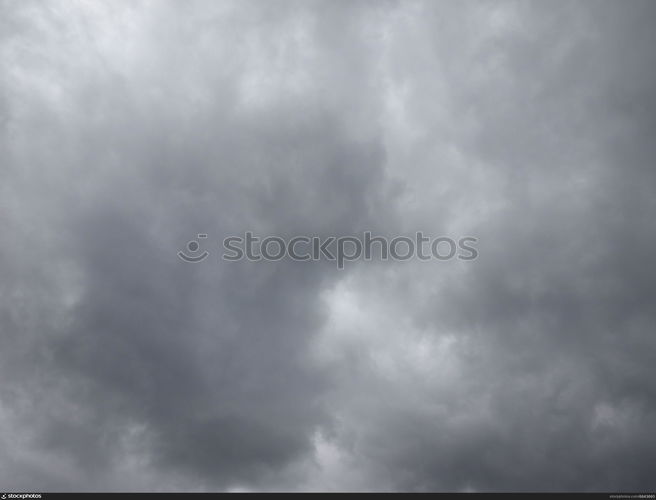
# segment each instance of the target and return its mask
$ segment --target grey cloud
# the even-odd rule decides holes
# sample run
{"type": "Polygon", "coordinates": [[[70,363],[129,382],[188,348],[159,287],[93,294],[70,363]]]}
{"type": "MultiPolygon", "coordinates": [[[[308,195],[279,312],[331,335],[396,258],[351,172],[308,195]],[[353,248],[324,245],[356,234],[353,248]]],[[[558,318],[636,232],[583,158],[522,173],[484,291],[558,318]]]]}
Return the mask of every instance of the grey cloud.
{"type": "MultiPolygon", "coordinates": [[[[652,4],[636,4],[633,9],[562,3],[542,9],[527,4],[516,30],[470,52],[487,53],[498,61],[488,80],[455,80],[455,108],[471,114],[457,141],[466,161],[482,164],[477,174],[491,178],[488,188],[454,195],[471,198],[469,208],[483,205],[479,218],[464,229],[480,238],[481,257],[468,269],[439,268],[433,275],[435,283],[426,289],[423,268],[409,269],[393,284],[386,284],[380,300],[393,302],[416,328],[396,333],[408,343],[455,341],[447,351],[457,365],[448,372],[448,388],[433,372],[419,374],[427,378],[419,383],[409,375],[397,375],[393,381],[381,381],[378,357],[362,357],[362,392],[388,391],[388,401],[399,401],[385,411],[356,408],[344,420],[344,435],[358,435],[356,453],[373,466],[372,477],[391,488],[433,490],[563,491],[648,490],[653,487],[654,384],[648,374],[654,357],[653,316],[654,277],[648,262],[655,241],[648,228],[653,209],[652,144],[645,137],[653,128],[648,117],[655,77],[649,68],[652,4]],[[415,290],[411,299],[399,299],[393,289],[415,290]],[[420,402],[403,394],[415,390],[420,402]]],[[[445,364],[436,348],[435,365],[445,364]]]]}
{"type": "Polygon", "coordinates": [[[653,199],[654,6],[650,3],[372,2],[163,2],[150,6],[130,1],[86,4],[7,2],[2,7],[0,110],[2,121],[0,285],[0,479],[9,489],[76,490],[358,489],[363,490],[653,490],[655,387],[650,378],[654,357],[654,274],[651,270],[653,199]],[[339,273],[328,262],[221,262],[220,239],[249,230],[262,235],[352,235],[367,230],[377,233],[469,234],[478,237],[480,256],[475,262],[360,262],[339,273]],[[182,263],[175,254],[198,233],[207,233],[208,260],[195,266],[182,263]]]}

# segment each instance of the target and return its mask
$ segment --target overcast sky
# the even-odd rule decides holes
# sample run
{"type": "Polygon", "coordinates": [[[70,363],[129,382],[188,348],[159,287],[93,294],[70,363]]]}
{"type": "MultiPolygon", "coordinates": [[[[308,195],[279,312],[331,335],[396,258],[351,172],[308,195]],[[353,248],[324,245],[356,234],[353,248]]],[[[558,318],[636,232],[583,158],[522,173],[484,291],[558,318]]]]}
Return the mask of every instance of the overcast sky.
{"type": "Polygon", "coordinates": [[[278,1],[1,1],[0,6],[0,486],[5,490],[213,490],[571,490],[656,490],[656,243],[656,2],[278,1]],[[424,234],[478,237],[479,258],[473,261],[352,262],[341,271],[331,262],[228,262],[220,259],[222,238],[249,230],[264,235],[424,234]],[[183,262],[175,255],[201,232],[210,257],[197,265],[183,262]]]}

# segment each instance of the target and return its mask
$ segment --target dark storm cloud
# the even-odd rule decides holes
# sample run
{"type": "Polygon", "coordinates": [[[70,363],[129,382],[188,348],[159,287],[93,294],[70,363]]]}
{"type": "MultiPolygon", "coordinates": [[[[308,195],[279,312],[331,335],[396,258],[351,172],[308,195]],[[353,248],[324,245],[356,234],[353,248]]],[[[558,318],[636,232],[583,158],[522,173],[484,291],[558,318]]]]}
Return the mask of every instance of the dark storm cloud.
{"type": "Polygon", "coordinates": [[[656,350],[653,307],[656,277],[647,264],[656,247],[650,224],[654,214],[654,11],[652,3],[390,3],[200,2],[43,4],[9,2],[2,5],[2,128],[0,284],[0,402],[0,479],[7,488],[51,490],[204,489],[437,489],[548,490],[653,489],[656,388],[650,376],[656,350]],[[367,230],[386,234],[417,230],[478,236],[481,257],[473,263],[360,263],[341,273],[323,262],[230,263],[219,260],[221,238],[251,230],[261,235],[351,235],[367,230]],[[195,266],[180,262],[175,253],[199,233],[207,233],[210,259],[195,266]]]}
{"type": "MultiPolygon", "coordinates": [[[[263,234],[350,233],[373,225],[386,212],[380,192],[384,157],[380,140],[347,138],[338,114],[313,104],[303,108],[275,102],[249,112],[235,102],[239,76],[204,67],[206,60],[182,61],[180,44],[189,44],[187,55],[204,49],[194,34],[173,18],[174,5],[161,5],[152,15],[183,30],[172,40],[149,31],[140,42],[162,44],[171,49],[170,60],[157,49],[146,54],[143,68],[111,68],[114,47],[81,51],[86,58],[111,59],[105,65],[72,61],[79,43],[60,39],[81,32],[94,44],[101,37],[84,31],[106,28],[105,19],[86,21],[99,8],[102,16],[125,16],[124,22],[111,19],[109,28],[128,29],[134,3],[114,10],[98,4],[91,11],[59,13],[37,6],[15,7],[17,20],[34,14],[33,33],[17,32],[7,43],[28,44],[7,52],[38,63],[35,69],[16,59],[15,80],[25,71],[44,85],[42,102],[9,85],[18,95],[8,118],[15,137],[4,174],[17,192],[8,194],[9,222],[16,223],[14,245],[9,242],[3,270],[19,267],[15,281],[5,280],[7,300],[3,360],[6,401],[25,400],[26,408],[9,402],[13,418],[24,422],[26,447],[69,464],[64,470],[49,467],[4,479],[15,488],[43,487],[61,489],[122,489],[119,462],[132,458],[143,477],[128,476],[128,487],[221,488],[237,485],[275,485],[281,469],[311,453],[315,430],[331,418],[320,399],[325,387],[322,374],[303,357],[321,319],[317,291],[329,277],[324,267],[283,262],[274,265],[222,264],[219,255],[221,237],[253,228],[263,234]],[[212,261],[202,268],[184,265],[175,253],[199,232],[210,233],[212,261]],[[62,43],[67,55],[49,53],[48,42],[62,43]],[[30,320],[18,317],[21,306],[30,320]],[[20,250],[28,241],[34,248],[20,250]]],[[[209,30],[210,43],[227,43],[229,49],[253,42],[251,34],[229,33],[224,37],[209,30]]],[[[39,467],[21,454],[5,457],[13,469],[25,471],[39,467]]],[[[297,11],[260,27],[276,36],[277,26],[297,11]]],[[[8,423],[8,432],[16,432],[15,423],[8,423]]]]}

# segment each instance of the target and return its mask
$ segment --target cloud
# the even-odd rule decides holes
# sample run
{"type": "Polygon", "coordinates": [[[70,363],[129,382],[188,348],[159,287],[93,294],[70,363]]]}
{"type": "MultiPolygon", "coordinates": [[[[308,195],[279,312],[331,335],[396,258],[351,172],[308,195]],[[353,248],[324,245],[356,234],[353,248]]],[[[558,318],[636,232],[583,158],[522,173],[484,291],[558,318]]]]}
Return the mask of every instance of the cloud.
{"type": "Polygon", "coordinates": [[[332,2],[162,2],[154,4],[127,1],[108,3],[3,3],[0,59],[6,71],[0,84],[1,144],[0,220],[6,233],[0,245],[0,377],[0,477],[9,489],[75,491],[102,490],[578,490],[653,490],[655,388],[652,382],[655,275],[647,265],[656,243],[649,229],[655,209],[653,199],[653,4],[516,3],[332,2]],[[480,257],[474,262],[358,262],[339,272],[328,262],[226,262],[219,259],[221,238],[251,230],[260,235],[355,235],[367,230],[381,234],[476,235],[480,257]],[[175,254],[200,232],[211,258],[197,265],[183,263],[175,254]]]}

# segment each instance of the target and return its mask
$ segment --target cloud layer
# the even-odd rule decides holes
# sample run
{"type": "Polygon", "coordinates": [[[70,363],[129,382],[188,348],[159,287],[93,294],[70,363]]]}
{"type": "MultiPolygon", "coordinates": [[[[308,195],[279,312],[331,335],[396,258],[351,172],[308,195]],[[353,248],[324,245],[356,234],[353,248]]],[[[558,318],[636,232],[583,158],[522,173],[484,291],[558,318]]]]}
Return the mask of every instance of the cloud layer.
{"type": "Polygon", "coordinates": [[[126,490],[443,490],[544,491],[653,490],[656,461],[655,304],[656,274],[648,260],[655,252],[656,62],[653,2],[241,2],[5,2],[0,5],[0,221],[5,232],[0,244],[0,480],[5,489],[57,491],[126,490]],[[477,261],[357,262],[338,272],[330,262],[225,262],[220,259],[220,239],[249,230],[262,235],[357,235],[366,230],[381,234],[473,235],[479,239],[477,261]],[[175,255],[199,233],[207,233],[211,258],[193,266],[175,255]]]}

